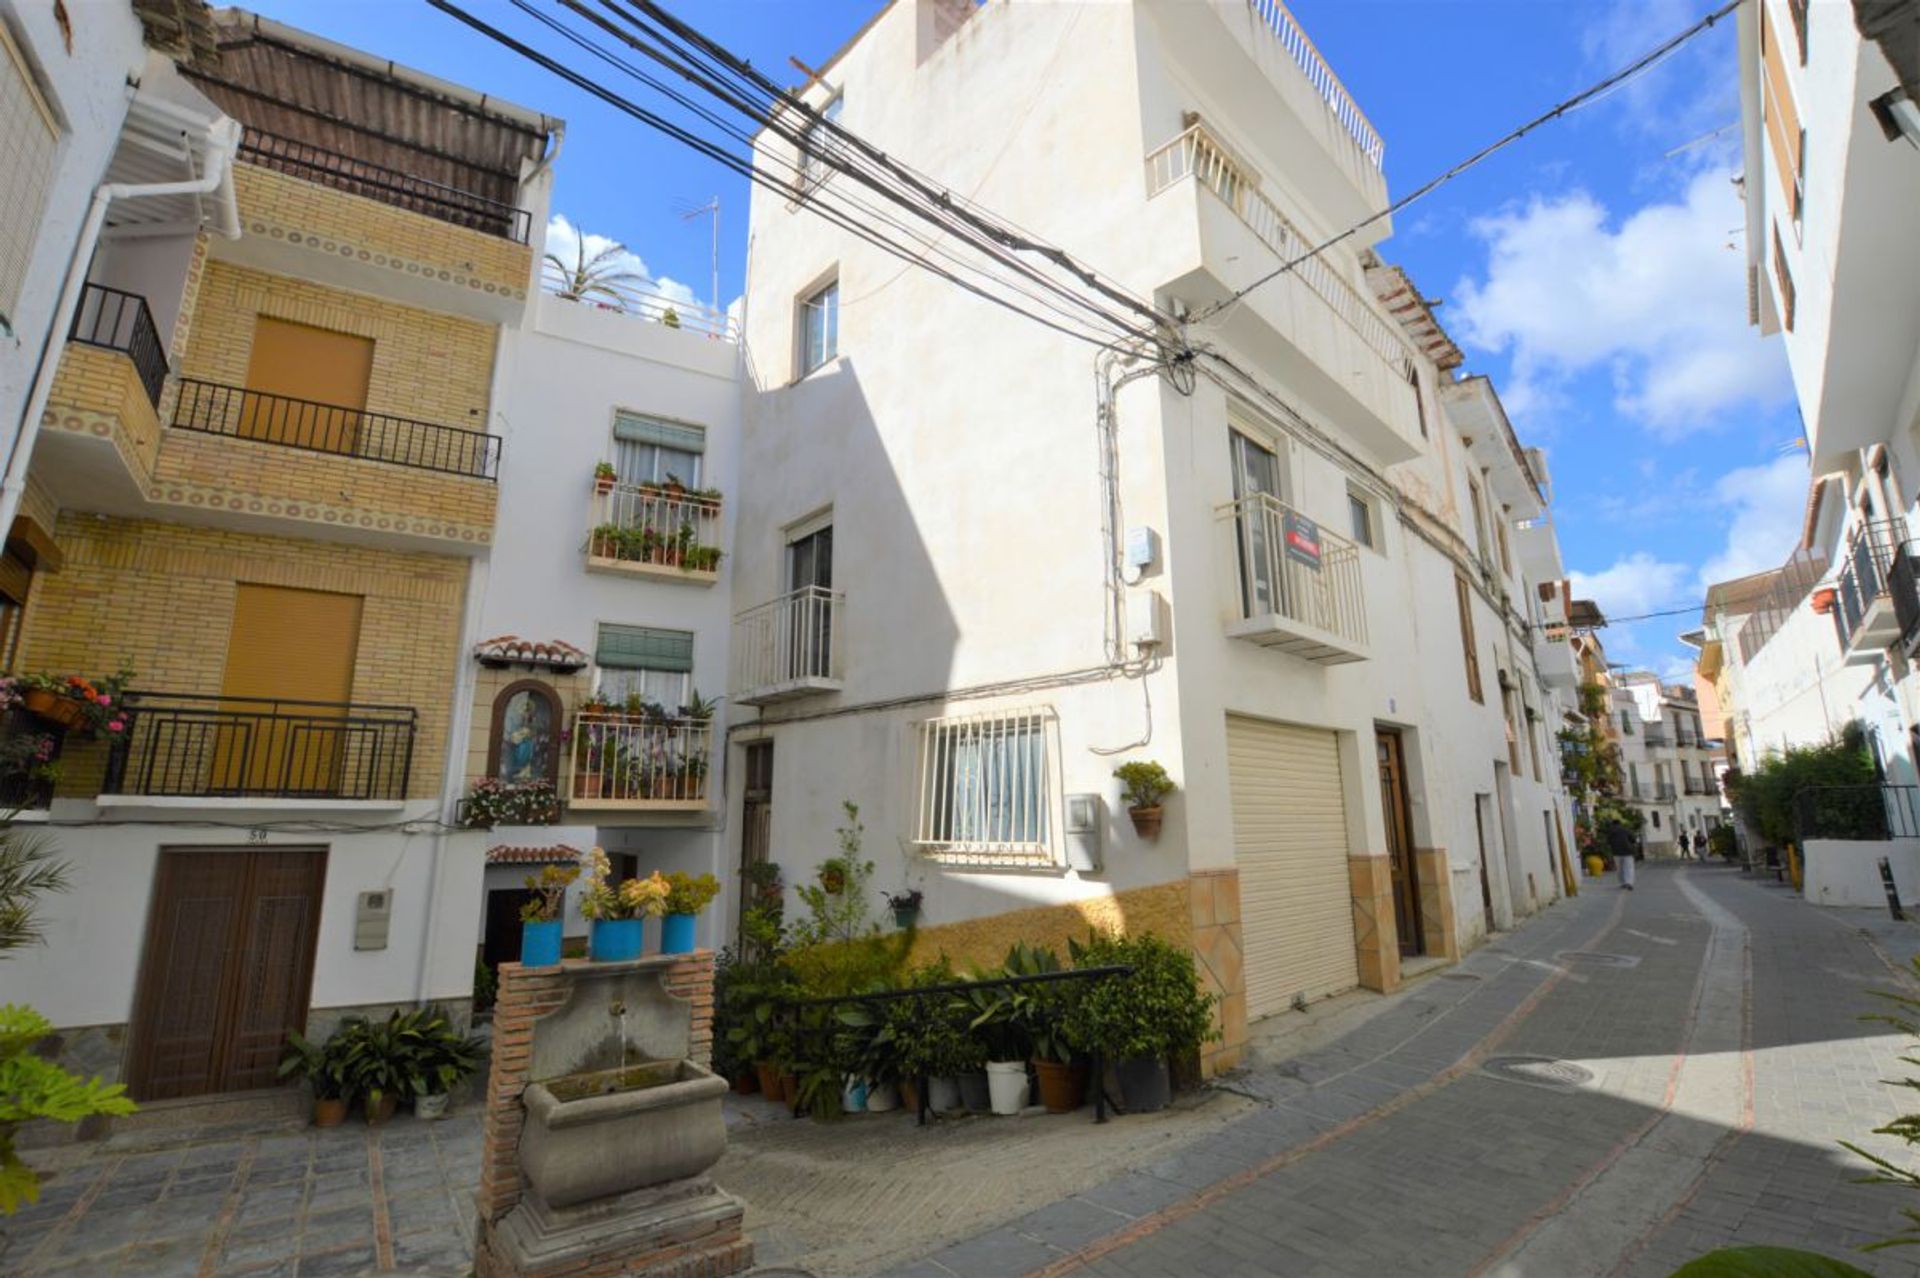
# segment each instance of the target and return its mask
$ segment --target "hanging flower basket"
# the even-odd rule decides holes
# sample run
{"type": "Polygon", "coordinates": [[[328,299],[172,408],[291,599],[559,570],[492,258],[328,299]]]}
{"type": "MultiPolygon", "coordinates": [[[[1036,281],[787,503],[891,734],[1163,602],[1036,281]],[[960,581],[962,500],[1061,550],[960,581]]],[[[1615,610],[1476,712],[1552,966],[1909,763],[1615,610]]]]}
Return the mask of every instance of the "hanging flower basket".
{"type": "Polygon", "coordinates": [[[45,689],[35,688],[27,691],[23,698],[23,706],[30,713],[47,722],[68,730],[79,728],[86,722],[87,716],[81,702],[45,689]]]}
{"type": "Polygon", "coordinates": [[[1829,587],[1816,590],[1812,593],[1811,600],[1813,610],[1818,614],[1827,615],[1832,613],[1836,604],[1837,594],[1836,588],[1829,587]]]}

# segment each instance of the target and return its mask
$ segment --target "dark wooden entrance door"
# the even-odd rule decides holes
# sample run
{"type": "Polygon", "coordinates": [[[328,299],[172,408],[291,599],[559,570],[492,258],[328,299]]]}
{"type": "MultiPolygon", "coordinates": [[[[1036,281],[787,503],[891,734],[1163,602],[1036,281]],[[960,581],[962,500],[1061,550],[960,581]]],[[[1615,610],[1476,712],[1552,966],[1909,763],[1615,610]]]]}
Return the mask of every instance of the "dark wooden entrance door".
{"type": "Polygon", "coordinates": [[[1380,729],[1376,734],[1383,817],[1386,826],[1393,887],[1397,939],[1402,956],[1418,956],[1423,950],[1417,870],[1414,856],[1410,806],[1405,772],[1402,736],[1397,730],[1380,729]]]}
{"type": "Polygon", "coordinates": [[[736,920],[736,940],[741,939],[739,929],[745,911],[753,902],[752,869],[770,860],[771,792],[774,751],[773,741],[750,742],[745,748],[745,780],[743,801],[740,876],[736,920]]]}
{"type": "Polygon", "coordinates": [[[482,958],[488,967],[495,970],[501,962],[519,962],[521,955],[522,931],[521,909],[534,893],[524,888],[493,889],[487,893],[482,958]]]}
{"type": "Polygon", "coordinates": [[[1482,892],[1484,917],[1487,933],[1490,937],[1497,931],[1488,858],[1487,833],[1491,795],[1475,795],[1476,830],[1479,856],[1479,875],[1482,892]]]}
{"type": "Polygon", "coordinates": [[[305,1029],[325,872],[325,848],[162,851],[159,865],[133,1023],[129,1082],[136,1099],[152,1100],[276,1086],[277,1064],[289,1029],[305,1029]]]}

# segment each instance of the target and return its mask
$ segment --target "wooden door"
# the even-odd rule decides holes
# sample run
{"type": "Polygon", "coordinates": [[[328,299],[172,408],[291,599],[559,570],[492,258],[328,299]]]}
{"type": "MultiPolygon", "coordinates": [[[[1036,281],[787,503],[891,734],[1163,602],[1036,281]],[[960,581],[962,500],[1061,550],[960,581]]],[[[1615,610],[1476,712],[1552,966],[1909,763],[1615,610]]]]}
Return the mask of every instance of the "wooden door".
{"type": "Polygon", "coordinates": [[[168,851],[160,855],[131,1035],[130,1090],[142,1101],[271,1087],[278,1083],[277,1064],[289,1029],[305,1029],[325,874],[325,848],[168,851]]]}
{"type": "Polygon", "coordinates": [[[1475,795],[1476,828],[1479,857],[1479,874],[1483,900],[1484,921],[1489,938],[1497,930],[1489,865],[1487,841],[1488,809],[1492,797],[1487,795],[1475,795]]]}
{"type": "Polygon", "coordinates": [[[374,340],[263,316],[256,318],[245,389],[260,393],[246,396],[238,429],[240,436],[321,451],[355,453],[360,441],[374,353],[374,340]]]}
{"type": "Polygon", "coordinates": [[[241,583],[237,589],[222,688],[224,720],[219,724],[213,790],[238,793],[325,797],[340,792],[343,768],[368,767],[377,761],[356,759],[350,749],[347,703],[351,700],[363,601],[360,596],[241,583]]]}
{"type": "Polygon", "coordinates": [[[1410,806],[1405,772],[1402,735],[1396,731],[1381,729],[1376,734],[1383,816],[1386,827],[1393,884],[1396,932],[1402,956],[1416,956],[1422,952],[1419,888],[1413,845],[1410,806]]]}
{"type": "Polygon", "coordinates": [[[745,749],[745,782],[743,799],[740,879],[736,915],[736,939],[743,939],[740,930],[745,910],[754,903],[754,894],[749,877],[752,868],[770,860],[771,794],[774,748],[773,741],[750,742],[745,749]]]}

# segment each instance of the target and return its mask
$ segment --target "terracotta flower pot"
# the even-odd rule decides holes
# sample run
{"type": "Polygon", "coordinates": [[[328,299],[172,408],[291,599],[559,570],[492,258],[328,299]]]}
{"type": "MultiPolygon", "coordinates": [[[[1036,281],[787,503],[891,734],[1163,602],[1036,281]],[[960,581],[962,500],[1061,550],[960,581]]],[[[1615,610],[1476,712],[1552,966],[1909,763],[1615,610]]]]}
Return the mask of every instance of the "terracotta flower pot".
{"type": "Polygon", "coordinates": [[[85,713],[80,703],[70,698],[45,689],[36,688],[26,692],[23,698],[24,708],[30,713],[44,720],[66,729],[79,728],[85,721],[85,713]]]}
{"type": "Polygon", "coordinates": [[[900,1079],[897,1084],[902,1107],[908,1112],[917,1113],[919,1109],[919,1094],[917,1081],[912,1079],[900,1079]]]}
{"type": "Polygon", "coordinates": [[[1050,1113],[1065,1113],[1078,1109],[1084,1101],[1088,1070],[1084,1064],[1064,1064],[1056,1061],[1037,1059],[1033,1062],[1038,1076],[1040,1101],[1050,1113]]]}
{"type": "Polygon", "coordinates": [[[314,1101],[313,1114],[313,1125],[322,1128],[338,1127],[344,1123],[348,1112],[348,1103],[344,1098],[318,1098],[314,1101]]]}
{"type": "Polygon", "coordinates": [[[735,1094],[742,1095],[756,1094],[760,1089],[757,1073],[753,1068],[740,1070],[732,1080],[732,1088],[735,1094]]]}
{"type": "Polygon", "coordinates": [[[1156,805],[1149,807],[1134,807],[1129,809],[1129,815],[1136,831],[1141,837],[1149,840],[1157,838],[1161,830],[1163,815],[1162,806],[1156,805]]]}
{"type": "Polygon", "coordinates": [[[773,1102],[780,1103],[782,1091],[782,1076],[777,1065],[767,1061],[756,1062],[754,1068],[760,1092],[773,1102]]]}
{"type": "Polygon", "coordinates": [[[800,1086],[797,1074],[792,1072],[786,1072],[781,1077],[781,1085],[780,1096],[781,1102],[791,1108],[798,1103],[800,1086]]]}
{"type": "Polygon", "coordinates": [[[381,1126],[389,1122],[398,1108],[399,1098],[396,1094],[386,1094],[376,1101],[370,1099],[366,1102],[365,1111],[366,1122],[370,1126],[381,1126]]]}
{"type": "Polygon", "coordinates": [[[611,491],[615,484],[615,477],[595,475],[594,486],[596,493],[603,494],[611,491]]]}

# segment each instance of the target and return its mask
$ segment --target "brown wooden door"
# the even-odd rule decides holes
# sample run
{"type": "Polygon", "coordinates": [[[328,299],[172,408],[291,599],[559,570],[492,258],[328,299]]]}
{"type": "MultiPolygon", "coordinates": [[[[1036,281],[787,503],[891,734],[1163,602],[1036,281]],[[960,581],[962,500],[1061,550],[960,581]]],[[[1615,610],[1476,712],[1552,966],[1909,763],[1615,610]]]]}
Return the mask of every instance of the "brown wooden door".
{"type": "Polygon", "coordinates": [[[354,453],[359,445],[373,361],[374,341],[367,338],[262,316],[257,318],[246,378],[246,390],[262,393],[246,397],[238,433],[243,437],[329,452],[354,453]]]}
{"type": "Polygon", "coordinates": [[[265,850],[193,850],[161,852],[132,1028],[131,1091],[142,1101],[269,1087],[277,1084],[277,1063],[289,1029],[305,1029],[325,872],[325,848],[265,850]]]}
{"type": "Polygon", "coordinates": [[[237,587],[222,688],[222,696],[239,699],[223,704],[234,717],[220,725],[213,789],[293,796],[323,796],[338,793],[347,744],[347,702],[351,700],[363,601],[360,596],[244,583],[237,587]],[[273,701],[320,704],[267,705],[273,701]]]}
{"type": "Polygon", "coordinates": [[[1483,899],[1484,920],[1487,932],[1490,938],[1496,930],[1496,923],[1487,848],[1487,828],[1491,795],[1475,795],[1476,830],[1479,858],[1479,876],[1483,899]]]}
{"type": "Polygon", "coordinates": [[[771,741],[748,743],[745,749],[745,781],[744,785],[740,878],[736,915],[736,940],[741,939],[739,928],[746,910],[752,903],[752,890],[748,874],[752,867],[770,860],[771,792],[774,747],[771,741]]]}
{"type": "Polygon", "coordinates": [[[1376,734],[1383,816],[1386,826],[1394,895],[1396,930],[1400,951],[1403,956],[1418,956],[1422,951],[1419,888],[1413,845],[1410,807],[1405,773],[1402,736],[1398,731],[1381,729],[1376,734]]]}

